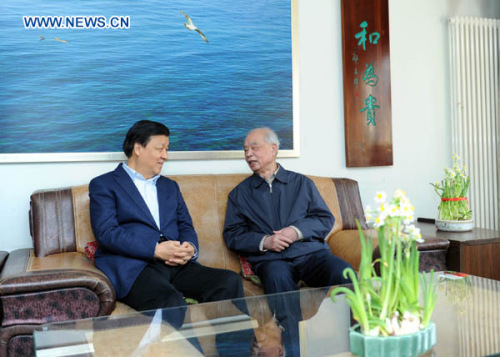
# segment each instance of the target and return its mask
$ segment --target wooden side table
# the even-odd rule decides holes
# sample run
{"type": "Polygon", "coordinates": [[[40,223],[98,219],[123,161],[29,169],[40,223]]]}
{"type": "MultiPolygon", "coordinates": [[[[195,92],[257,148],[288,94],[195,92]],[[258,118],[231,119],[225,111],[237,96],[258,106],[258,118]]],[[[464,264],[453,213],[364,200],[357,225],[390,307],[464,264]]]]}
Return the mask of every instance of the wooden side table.
{"type": "Polygon", "coordinates": [[[435,237],[448,239],[450,243],[447,254],[446,260],[448,269],[487,278],[500,280],[500,231],[480,228],[475,228],[471,231],[465,232],[449,232],[437,230],[435,224],[418,222],[416,226],[420,231],[423,237],[435,237]]]}

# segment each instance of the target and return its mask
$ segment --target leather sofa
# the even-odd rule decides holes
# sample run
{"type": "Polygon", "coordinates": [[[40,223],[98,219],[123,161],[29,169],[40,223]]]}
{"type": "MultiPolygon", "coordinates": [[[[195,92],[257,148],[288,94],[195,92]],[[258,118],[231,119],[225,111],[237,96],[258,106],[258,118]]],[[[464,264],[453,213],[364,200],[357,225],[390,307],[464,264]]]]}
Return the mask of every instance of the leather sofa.
{"type": "MultiPolygon", "coordinates": [[[[42,324],[108,315],[123,312],[130,312],[130,308],[116,301],[114,290],[106,276],[98,270],[85,253],[86,244],[95,240],[90,227],[88,185],[37,191],[31,195],[29,218],[30,230],[33,241],[33,248],[16,250],[9,253],[0,252],[0,356],[29,356],[34,354],[32,332],[42,324]]],[[[222,234],[228,193],[248,175],[235,174],[231,175],[194,175],[168,176],[178,182],[191,215],[199,238],[200,252],[199,262],[205,265],[241,272],[239,257],[226,247],[222,234]]],[[[360,260],[360,243],[356,225],[357,218],[363,229],[367,229],[357,182],[350,179],[309,176],[315,183],[319,191],[336,218],[335,224],[327,238],[330,250],[357,268],[360,260]]],[[[425,260],[425,243],[422,247],[422,261],[438,271],[446,268],[444,260],[449,242],[443,241],[433,245],[429,251],[433,254],[429,260],[425,260]]],[[[252,282],[244,279],[245,295],[250,296],[263,294],[263,290],[252,282]]],[[[272,317],[267,313],[266,319],[272,317]]]]}

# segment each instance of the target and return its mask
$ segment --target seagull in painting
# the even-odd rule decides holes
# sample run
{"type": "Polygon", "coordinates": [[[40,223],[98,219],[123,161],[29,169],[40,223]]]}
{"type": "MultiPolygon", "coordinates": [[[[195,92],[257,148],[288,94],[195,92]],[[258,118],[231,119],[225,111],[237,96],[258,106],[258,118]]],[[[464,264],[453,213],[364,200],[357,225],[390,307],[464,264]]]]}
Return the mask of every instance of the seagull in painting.
{"type": "Polygon", "coordinates": [[[40,35],[40,37],[39,35],[40,41],[45,40],[45,37],[40,35]]]}
{"type": "Polygon", "coordinates": [[[185,27],[189,30],[193,31],[193,30],[199,33],[203,40],[207,43],[209,42],[205,36],[197,27],[193,22],[191,18],[185,13],[181,10],[180,11],[186,18],[188,22],[184,23],[185,27]]]}
{"type": "Polygon", "coordinates": [[[64,43],[68,43],[68,41],[59,39],[57,36],[55,39],[54,37],[54,40],[64,43]]]}

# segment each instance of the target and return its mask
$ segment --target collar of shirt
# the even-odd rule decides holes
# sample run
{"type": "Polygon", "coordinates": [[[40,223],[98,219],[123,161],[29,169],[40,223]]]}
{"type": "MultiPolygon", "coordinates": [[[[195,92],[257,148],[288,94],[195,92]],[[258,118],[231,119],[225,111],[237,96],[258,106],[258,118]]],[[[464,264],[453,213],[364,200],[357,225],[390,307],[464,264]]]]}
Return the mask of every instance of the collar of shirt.
{"type": "Polygon", "coordinates": [[[149,179],[145,179],[144,176],[128,166],[125,162],[122,166],[132,180],[146,204],[156,223],[159,228],[160,226],[159,208],[156,184],[160,176],[161,175],[157,175],[149,179]]]}
{"type": "Polygon", "coordinates": [[[270,186],[274,180],[275,179],[278,172],[280,168],[279,164],[277,164],[277,168],[275,172],[268,178],[263,177],[261,176],[270,186]]]}
{"type": "Polygon", "coordinates": [[[160,176],[160,174],[157,175],[149,179],[145,179],[144,176],[128,166],[126,162],[124,162],[122,166],[124,169],[134,182],[137,180],[153,183],[155,185],[160,176]]]}
{"type": "Polygon", "coordinates": [[[277,170],[273,173],[269,179],[266,179],[261,176],[257,174],[254,174],[251,179],[252,181],[252,185],[255,189],[256,188],[265,182],[269,185],[272,185],[273,181],[276,180],[283,183],[287,183],[288,179],[288,177],[286,169],[279,164],[277,164],[278,166],[277,170]]]}

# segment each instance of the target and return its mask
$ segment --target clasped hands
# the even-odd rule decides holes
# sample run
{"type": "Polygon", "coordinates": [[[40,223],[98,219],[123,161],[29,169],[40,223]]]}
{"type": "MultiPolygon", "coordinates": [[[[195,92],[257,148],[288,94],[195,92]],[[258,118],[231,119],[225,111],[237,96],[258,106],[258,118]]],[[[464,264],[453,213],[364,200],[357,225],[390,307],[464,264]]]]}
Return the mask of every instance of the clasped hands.
{"type": "Polygon", "coordinates": [[[158,243],[155,250],[155,258],[159,259],[165,262],[165,264],[172,266],[184,265],[191,259],[195,252],[193,245],[187,242],[181,243],[178,241],[169,240],[158,243]]]}
{"type": "Polygon", "coordinates": [[[266,237],[263,244],[263,249],[279,252],[283,251],[296,241],[298,240],[298,234],[295,229],[290,227],[286,227],[278,231],[273,231],[274,234],[266,237]]]}

